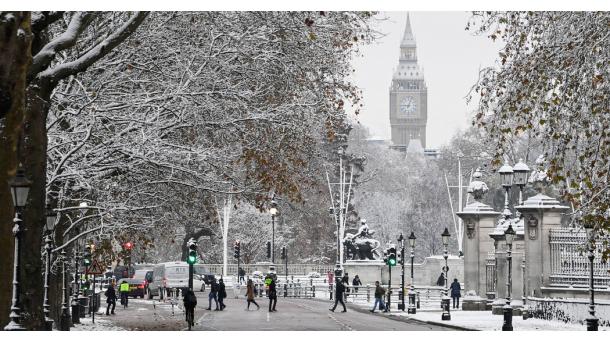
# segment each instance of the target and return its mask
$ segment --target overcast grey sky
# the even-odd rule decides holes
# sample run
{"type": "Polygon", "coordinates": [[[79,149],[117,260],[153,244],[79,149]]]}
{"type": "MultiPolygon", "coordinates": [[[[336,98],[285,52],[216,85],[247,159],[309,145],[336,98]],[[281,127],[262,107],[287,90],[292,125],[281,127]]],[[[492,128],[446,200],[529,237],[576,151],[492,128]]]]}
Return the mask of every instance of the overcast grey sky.
{"type": "MultiPolygon", "coordinates": [[[[411,24],[417,45],[418,64],[424,69],[424,75],[428,90],[428,105],[427,148],[434,148],[448,142],[458,128],[466,128],[471,122],[472,105],[467,107],[465,97],[477,79],[479,69],[493,64],[501,46],[485,36],[475,36],[465,28],[470,12],[409,12],[411,24]]],[[[377,29],[387,35],[374,44],[362,48],[363,57],[357,57],[353,63],[356,71],[353,79],[363,91],[364,99],[364,106],[359,117],[360,123],[369,128],[372,135],[390,139],[389,106],[389,88],[394,68],[398,65],[399,48],[406,21],[406,12],[383,12],[378,15],[389,19],[377,25],[377,29]]]]}

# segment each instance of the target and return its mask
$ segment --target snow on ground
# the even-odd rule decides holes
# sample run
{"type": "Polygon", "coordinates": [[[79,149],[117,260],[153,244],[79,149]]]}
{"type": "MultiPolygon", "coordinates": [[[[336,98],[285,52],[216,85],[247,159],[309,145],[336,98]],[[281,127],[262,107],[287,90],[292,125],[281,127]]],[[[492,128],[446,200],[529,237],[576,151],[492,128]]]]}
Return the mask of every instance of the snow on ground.
{"type": "MultiPolygon", "coordinates": [[[[487,331],[501,331],[503,323],[503,315],[494,315],[489,311],[465,311],[452,309],[451,313],[451,320],[447,321],[441,320],[442,311],[434,309],[418,309],[416,314],[408,314],[405,312],[393,310],[392,315],[402,316],[428,322],[447,324],[472,329],[487,331]]],[[[513,331],[534,331],[538,330],[542,331],[547,330],[557,331],[561,330],[568,331],[586,331],[586,325],[567,323],[556,321],[531,318],[524,321],[521,316],[513,316],[513,331]]],[[[358,304],[362,307],[372,309],[373,303],[368,304],[358,304]]],[[[610,327],[604,327],[600,326],[599,331],[610,331],[610,327]]]]}
{"type": "Polygon", "coordinates": [[[95,323],[92,323],[92,319],[90,317],[80,318],[81,324],[75,324],[75,327],[71,328],[70,327],[70,331],[125,331],[125,329],[117,326],[112,322],[104,318],[104,316],[100,313],[98,318],[98,314],[96,314],[95,323]]]}

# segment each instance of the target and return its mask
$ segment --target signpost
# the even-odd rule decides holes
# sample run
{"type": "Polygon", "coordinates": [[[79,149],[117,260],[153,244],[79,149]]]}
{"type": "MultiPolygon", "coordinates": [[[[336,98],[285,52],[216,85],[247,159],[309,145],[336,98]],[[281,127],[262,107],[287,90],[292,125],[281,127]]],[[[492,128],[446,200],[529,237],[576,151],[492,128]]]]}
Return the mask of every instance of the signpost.
{"type": "Polygon", "coordinates": [[[90,305],[92,308],[91,314],[92,318],[92,323],[95,323],[95,316],[97,301],[97,296],[95,291],[96,289],[96,276],[99,275],[104,274],[105,272],[104,268],[102,268],[97,260],[93,260],[93,261],[92,265],[86,268],[86,274],[94,275],[93,276],[93,288],[92,286],[93,291],[92,302],[91,300],[90,305]]]}

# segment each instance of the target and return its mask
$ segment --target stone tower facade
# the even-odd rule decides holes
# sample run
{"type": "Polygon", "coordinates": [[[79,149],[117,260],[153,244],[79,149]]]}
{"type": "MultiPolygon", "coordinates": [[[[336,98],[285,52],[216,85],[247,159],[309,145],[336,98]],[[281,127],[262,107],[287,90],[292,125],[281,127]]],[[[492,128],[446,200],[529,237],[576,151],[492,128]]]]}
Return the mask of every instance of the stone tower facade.
{"type": "Polygon", "coordinates": [[[416,43],[411,28],[409,15],[408,14],[403,38],[400,45],[400,52],[399,63],[393,75],[392,81],[389,92],[390,96],[390,115],[392,148],[402,151],[406,151],[412,140],[415,141],[419,140],[422,148],[426,148],[427,102],[427,89],[424,78],[423,71],[418,64],[417,59],[416,43]]]}

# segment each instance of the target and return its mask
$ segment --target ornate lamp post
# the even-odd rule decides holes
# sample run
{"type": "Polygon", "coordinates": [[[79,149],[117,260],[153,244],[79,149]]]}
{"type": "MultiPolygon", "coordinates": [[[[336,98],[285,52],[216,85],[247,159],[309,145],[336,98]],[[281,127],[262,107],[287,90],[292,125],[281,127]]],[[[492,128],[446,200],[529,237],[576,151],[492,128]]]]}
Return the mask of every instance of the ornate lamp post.
{"type": "MultiPolygon", "coordinates": [[[[80,257],[78,249],[80,240],[76,239],[74,243],[74,289],[72,293],[73,295],[71,303],[72,315],[72,324],[80,324],[80,301],[79,303],[81,285],[79,273],[79,259],[80,257]]],[[[81,218],[84,217],[88,208],[88,202],[80,202],[79,207],[81,214],[81,218]]],[[[76,231],[76,235],[80,232],[76,231]]]]}
{"type": "Polygon", "coordinates": [[[523,196],[522,198],[523,189],[527,183],[528,178],[528,174],[530,170],[528,166],[523,162],[523,159],[519,159],[519,162],[513,167],[514,179],[514,184],[518,186],[520,190],[519,195],[519,205],[523,205],[523,196]]]}
{"type": "Polygon", "coordinates": [[[15,177],[9,182],[15,213],[13,232],[14,238],[14,254],[12,300],[11,311],[9,316],[11,321],[4,327],[4,331],[20,331],[26,329],[21,325],[20,292],[19,282],[21,251],[20,241],[21,235],[21,222],[20,215],[27,202],[29,190],[31,186],[32,182],[25,177],[25,173],[21,164],[20,164],[15,177]]]}
{"type": "Polygon", "coordinates": [[[62,311],[60,321],[60,331],[69,331],[71,324],[70,320],[71,318],[69,312],[68,301],[68,297],[66,283],[67,279],[66,270],[66,254],[63,248],[60,253],[61,262],[62,268],[62,308],[61,306],[62,311]]]}
{"type": "Polygon", "coordinates": [[[441,235],[442,237],[443,248],[444,246],[444,252],[443,256],[445,260],[445,287],[443,299],[443,307],[442,320],[451,320],[450,309],[450,298],[448,292],[449,292],[448,287],[448,266],[447,262],[448,258],[448,247],[450,235],[448,230],[446,227],[444,231],[441,235]]]}
{"type": "Polygon", "coordinates": [[[414,285],[414,267],[413,269],[414,261],[414,250],[416,238],[412,231],[409,237],[408,237],[411,250],[410,254],[411,262],[411,282],[409,294],[409,301],[408,314],[416,314],[416,306],[415,297],[416,295],[414,285]]]}
{"type": "Polygon", "coordinates": [[[512,215],[512,214],[509,208],[509,192],[513,184],[513,176],[514,172],[512,167],[509,165],[507,160],[505,160],[505,164],[499,169],[499,173],[501,176],[502,187],[505,189],[505,203],[504,209],[502,213],[505,219],[509,219],[512,215]]]}
{"type": "Polygon", "coordinates": [[[53,247],[53,241],[51,237],[52,236],[57,217],[57,213],[51,208],[47,208],[46,213],[46,226],[45,249],[46,256],[45,257],[44,291],[43,310],[45,322],[45,330],[50,331],[52,330],[53,322],[54,322],[49,316],[50,312],[50,308],[48,296],[49,280],[50,269],[51,261],[51,255],[53,247]]]}
{"type": "Polygon", "coordinates": [[[271,206],[269,212],[271,214],[272,220],[272,240],[271,257],[271,261],[273,265],[275,262],[274,258],[275,254],[274,242],[275,232],[275,225],[274,227],[275,218],[278,214],[279,212],[277,208],[277,204],[273,199],[271,202],[271,206]]]}
{"type": "Polygon", "coordinates": [[[512,317],[513,313],[511,305],[512,278],[512,244],[516,233],[510,224],[505,232],[505,236],[507,247],[508,276],[507,283],[507,293],[506,304],[503,308],[504,322],[502,327],[502,331],[513,331],[512,321],[512,317]]]}
{"type": "Polygon", "coordinates": [[[595,315],[594,288],[594,281],[593,277],[594,273],[593,263],[594,259],[594,235],[595,233],[593,225],[589,223],[584,224],[587,237],[588,256],[590,263],[589,286],[590,295],[589,312],[589,317],[586,318],[587,327],[587,331],[598,331],[599,319],[595,315]]]}

